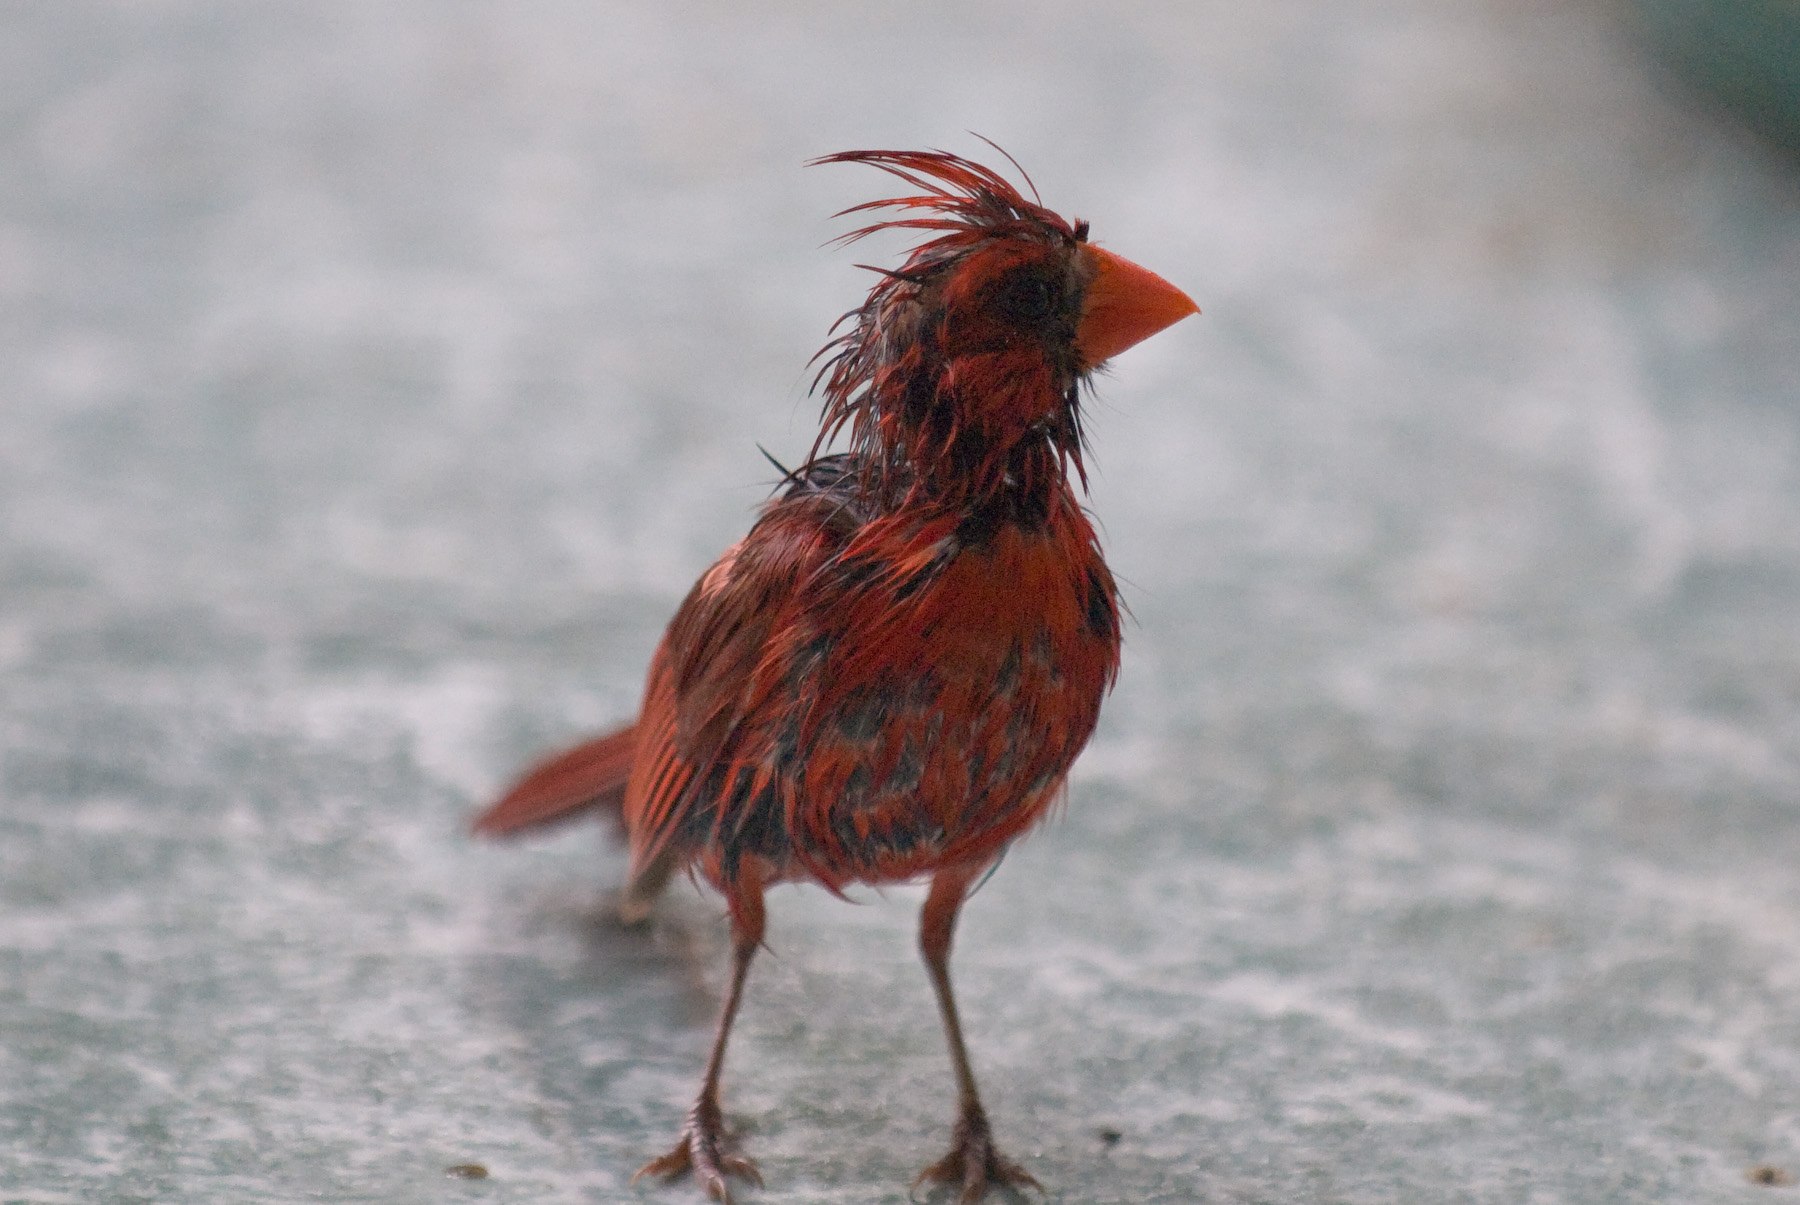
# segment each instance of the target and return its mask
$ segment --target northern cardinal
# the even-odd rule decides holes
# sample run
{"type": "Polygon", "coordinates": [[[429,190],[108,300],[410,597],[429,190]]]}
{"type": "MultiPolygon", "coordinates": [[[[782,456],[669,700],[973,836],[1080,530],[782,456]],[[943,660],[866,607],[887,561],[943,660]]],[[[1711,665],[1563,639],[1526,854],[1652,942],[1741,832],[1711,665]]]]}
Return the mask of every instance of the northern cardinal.
{"type": "Polygon", "coordinates": [[[967,1204],[997,1185],[1038,1185],[1029,1172],[997,1150],[969,1061],[947,968],[961,903],[1011,842],[1051,809],[1120,666],[1118,592],[1075,489],[1085,487],[1081,398],[1091,372],[1111,357],[1198,310],[1190,297],[1154,274],[1089,242],[1087,222],[1063,220],[984,165],[941,151],[849,151],[813,162],[873,164],[918,190],[844,210],[890,212],[840,241],[896,228],[925,233],[898,269],[886,271],[824,349],[822,426],[807,462],[788,473],[748,533],[702,576],[678,610],[652,660],[637,722],[538,764],[473,824],[476,832],[497,837],[598,810],[620,822],[631,853],[622,913],[640,919],[676,871],[698,873],[728,901],[733,973],[700,1090],[675,1146],[639,1172],[674,1177],[690,1170],[714,1200],[730,1202],[729,1175],[762,1181],[725,1132],[718,1094],[726,1043],[765,924],[764,891],[777,882],[808,879],[831,889],[930,878],[918,939],[945,1029],[959,1100],[951,1150],[914,1181],[949,1183],[967,1204]],[[840,435],[847,450],[824,453],[840,435]]]}

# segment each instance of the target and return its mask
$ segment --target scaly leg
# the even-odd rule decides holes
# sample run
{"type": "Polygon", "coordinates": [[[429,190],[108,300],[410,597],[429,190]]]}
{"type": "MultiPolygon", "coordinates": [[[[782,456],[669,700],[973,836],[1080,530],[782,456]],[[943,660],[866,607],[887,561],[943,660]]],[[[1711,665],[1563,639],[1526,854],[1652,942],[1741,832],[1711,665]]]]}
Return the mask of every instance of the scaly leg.
{"type": "Polygon", "coordinates": [[[729,1205],[732,1199],[726,1177],[735,1174],[761,1187],[762,1179],[754,1161],[736,1152],[725,1135],[719,1092],[725,1051],[752,959],[762,941],[766,921],[761,877],[745,873],[728,888],[733,949],[733,976],[717,1027],[702,1085],[674,1148],[645,1164],[634,1176],[633,1180],[648,1174],[673,1178],[691,1170],[711,1199],[729,1205]]]}
{"type": "Polygon", "coordinates": [[[986,866],[945,868],[935,875],[921,914],[920,946],[937,998],[957,1084],[959,1108],[951,1150],[943,1159],[925,1169],[914,1182],[915,1188],[927,1181],[961,1186],[958,1205],[970,1205],[983,1199],[991,1186],[1025,1186],[1042,1191],[1042,1186],[1023,1167],[1002,1155],[993,1144],[990,1124],[978,1095],[949,978],[948,961],[956,920],[969,888],[986,866]]]}

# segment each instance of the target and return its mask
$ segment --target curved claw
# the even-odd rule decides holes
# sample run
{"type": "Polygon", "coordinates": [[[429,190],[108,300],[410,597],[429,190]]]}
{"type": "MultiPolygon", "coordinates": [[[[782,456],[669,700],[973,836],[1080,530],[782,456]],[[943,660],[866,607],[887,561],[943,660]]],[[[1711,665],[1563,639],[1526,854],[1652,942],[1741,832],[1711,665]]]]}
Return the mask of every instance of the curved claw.
{"type": "Polygon", "coordinates": [[[632,1177],[633,1183],[646,1175],[674,1179],[690,1171],[711,1199],[724,1205],[731,1205],[733,1199],[727,1177],[736,1176],[760,1188],[764,1185],[759,1169],[753,1160],[729,1148],[718,1109],[701,1102],[694,1107],[675,1144],[668,1152],[645,1163],[632,1177]]]}
{"type": "Polygon", "coordinates": [[[996,1150],[985,1116],[961,1119],[956,1126],[951,1149],[946,1156],[923,1170],[912,1184],[914,1190],[927,1183],[961,1185],[957,1205],[975,1205],[986,1197],[991,1187],[1028,1188],[1044,1193],[1043,1185],[1019,1164],[996,1150]]]}

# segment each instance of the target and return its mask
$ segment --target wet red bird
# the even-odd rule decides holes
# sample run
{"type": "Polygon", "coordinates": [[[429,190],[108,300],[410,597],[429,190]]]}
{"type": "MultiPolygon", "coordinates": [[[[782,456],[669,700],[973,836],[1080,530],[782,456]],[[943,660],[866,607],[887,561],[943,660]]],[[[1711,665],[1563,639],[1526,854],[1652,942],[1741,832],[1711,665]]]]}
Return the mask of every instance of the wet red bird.
{"type": "Polygon", "coordinates": [[[1084,485],[1081,400],[1090,373],[1109,358],[1195,311],[1192,300],[1156,275],[1088,242],[1088,224],[1063,220],[988,167],[939,151],[849,151],[814,162],[873,164],[917,190],[844,211],[889,213],[843,240],[896,228],[925,236],[840,324],[849,329],[824,349],[822,426],[809,460],[789,474],[747,535],[704,574],[681,606],[653,657],[638,722],[539,764],[475,822],[477,832],[502,836],[596,809],[620,820],[632,855],[622,911],[640,918],[676,871],[697,872],[728,900],[734,969],[701,1088],[676,1145],[642,1172],[674,1176],[690,1170],[715,1200],[730,1201],[727,1176],[761,1179],[725,1134],[718,1093],[726,1043],[764,926],[764,890],[779,881],[812,880],[832,890],[930,877],[919,940],[942,1016],[957,1085],[959,1110],[950,1151],[918,1178],[953,1185],[963,1203],[981,1200],[992,1185],[1036,1185],[1030,1174],[996,1148],[964,1043],[947,969],[953,931],[964,898],[1010,843],[1051,809],[1119,668],[1120,622],[1116,588],[1076,490],[1084,485]]]}

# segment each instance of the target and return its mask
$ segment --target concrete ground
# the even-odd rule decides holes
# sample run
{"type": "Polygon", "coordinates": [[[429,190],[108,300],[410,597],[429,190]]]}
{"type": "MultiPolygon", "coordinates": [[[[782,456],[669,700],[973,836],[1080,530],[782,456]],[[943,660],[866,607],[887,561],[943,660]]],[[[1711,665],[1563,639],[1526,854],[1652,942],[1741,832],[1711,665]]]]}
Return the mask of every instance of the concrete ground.
{"type": "MultiPolygon", "coordinates": [[[[858,146],[1008,147],[1054,206],[1193,293],[1206,313],[1119,359],[1092,409],[1094,507],[1132,610],[1124,671],[1059,822],[1020,844],[966,912],[955,967],[1000,1139],[1066,1203],[1741,1202],[1790,1200],[1800,1152],[1800,168],[1689,96],[1645,55],[1627,11],[1599,1],[782,4],[66,2],[0,14],[0,1200],[8,1202],[587,1202],[696,1200],[691,1186],[628,1188],[631,1170],[670,1141],[695,1084],[725,968],[718,901],[682,887],[647,933],[597,919],[623,864],[592,828],[508,849],[472,844],[465,818],[531,755],[631,715],[651,644],[695,575],[743,528],[773,475],[754,445],[791,460],[811,443],[806,361],[894,246],[827,249],[832,212],[883,187],[868,170],[802,168],[805,157],[858,146]]],[[[815,889],[781,889],[728,1070],[726,1108],[768,1177],[749,1202],[894,1203],[948,1137],[950,1076],[912,936],[916,888],[841,904],[815,889]]]]}

